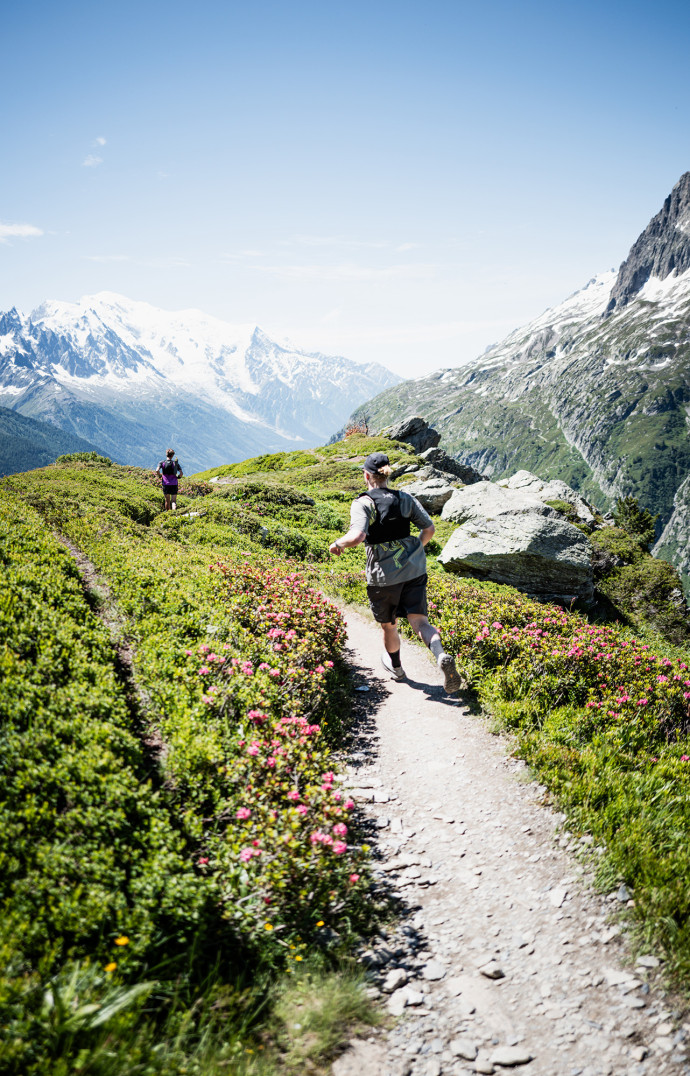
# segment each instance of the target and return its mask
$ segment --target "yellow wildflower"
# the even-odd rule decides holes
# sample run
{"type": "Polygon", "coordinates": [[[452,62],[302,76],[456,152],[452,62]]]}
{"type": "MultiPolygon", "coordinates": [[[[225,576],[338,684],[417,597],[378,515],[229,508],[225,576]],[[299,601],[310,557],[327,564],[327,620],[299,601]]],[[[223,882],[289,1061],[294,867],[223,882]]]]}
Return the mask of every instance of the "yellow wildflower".
{"type": "Polygon", "coordinates": [[[104,970],[109,973],[113,972],[117,967],[117,963],[115,962],[111,962],[106,965],[105,966],[104,970]]]}
{"type": "Polygon", "coordinates": [[[129,938],[123,935],[116,938],[114,943],[118,946],[125,946],[129,944],[129,938]]]}

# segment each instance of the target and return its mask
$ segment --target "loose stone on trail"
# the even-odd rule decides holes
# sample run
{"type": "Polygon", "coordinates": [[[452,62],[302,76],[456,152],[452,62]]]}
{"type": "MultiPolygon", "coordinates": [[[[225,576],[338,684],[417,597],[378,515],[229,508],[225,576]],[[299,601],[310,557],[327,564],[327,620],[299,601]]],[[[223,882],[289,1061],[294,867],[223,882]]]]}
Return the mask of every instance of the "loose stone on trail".
{"type": "Polygon", "coordinates": [[[493,1052],[491,1056],[491,1062],[495,1065],[506,1067],[511,1067],[523,1065],[529,1063],[532,1059],[531,1054],[527,1051],[520,1047],[507,1047],[500,1047],[493,1052]]]}

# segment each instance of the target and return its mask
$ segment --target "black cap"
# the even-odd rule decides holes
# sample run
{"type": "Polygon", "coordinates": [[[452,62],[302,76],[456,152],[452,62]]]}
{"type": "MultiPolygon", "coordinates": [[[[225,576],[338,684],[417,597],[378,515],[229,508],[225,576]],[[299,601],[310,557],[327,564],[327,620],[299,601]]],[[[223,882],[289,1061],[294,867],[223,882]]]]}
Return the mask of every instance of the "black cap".
{"type": "Polygon", "coordinates": [[[377,474],[381,467],[389,465],[389,458],[385,453],[379,452],[375,452],[368,456],[363,465],[364,470],[371,474],[377,474]]]}

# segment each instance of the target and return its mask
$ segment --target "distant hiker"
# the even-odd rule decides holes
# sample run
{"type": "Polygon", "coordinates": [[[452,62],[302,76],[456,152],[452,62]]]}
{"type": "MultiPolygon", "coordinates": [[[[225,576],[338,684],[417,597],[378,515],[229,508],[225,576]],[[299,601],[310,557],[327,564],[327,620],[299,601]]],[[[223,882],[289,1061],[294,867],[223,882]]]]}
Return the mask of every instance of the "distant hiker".
{"type": "Polygon", "coordinates": [[[336,555],[365,541],[367,593],[374,618],[381,625],[385,650],[381,658],[382,664],[395,680],[405,679],[400,657],[400,639],[396,625],[397,617],[406,617],[414,631],[432,652],[444,676],[445,689],[449,694],[458,691],[462,685],[453,657],[444,651],[438,630],[428,621],[426,558],[424,548],[434,534],[435,528],[431,518],[414,497],[403,490],[387,489],[387,481],[391,471],[388,456],[376,451],[364,461],[364,474],[367,490],[352,502],[350,530],[330,545],[329,551],[336,555]],[[418,536],[411,535],[411,523],[421,528],[418,536]]]}
{"type": "Polygon", "coordinates": [[[178,460],[175,456],[174,449],[171,448],[166,451],[166,459],[159,462],[156,472],[161,474],[164,497],[164,510],[176,509],[176,499],[178,491],[178,475],[183,478],[183,472],[178,460]]]}

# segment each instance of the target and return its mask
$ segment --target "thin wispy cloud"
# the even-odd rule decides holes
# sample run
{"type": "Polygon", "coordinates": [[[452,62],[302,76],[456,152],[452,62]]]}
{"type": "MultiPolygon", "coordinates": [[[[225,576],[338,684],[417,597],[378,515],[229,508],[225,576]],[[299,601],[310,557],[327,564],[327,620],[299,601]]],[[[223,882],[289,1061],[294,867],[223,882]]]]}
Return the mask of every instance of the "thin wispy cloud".
{"type": "Polygon", "coordinates": [[[88,154],[82,163],[82,167],[94,168],[100,166],[103,162],[103,158],[94,154],[88,154]]]}
{"type": "Polygon", "coordinates": [[[43,236],[43,230],[35,226],[27,224],[12,224],[0,222],[0,243],[6,243],[12,238],[33,238],[43,236]]]}
{"type": "Polygon", "coordinates": [[[102,255],[84,255],[83,258],[89,261],[99,263],[128,262],[131,261],[131,256],[119,254],[104,254],[102,255]]]}
{"type": "Polygon", "coordinates": [[[222,252],[220,255],[220,260],[230,262],[240,260],[247,258],[255,258],[266,257],[265,252],[253,249],[247,249],[234,252],[222,252]]]}
{"type": "Polygon", "coordinates": [[[97,146],[101,147],[106,145],[106,139],[101,136],[98,137],[96,137],[93,143],[92,142],[93,146],[97,146]]]}
{"type": "Polygon", "coordinates": [[[385,241],[361,240],[343,236],[298,235],[278,242],[278,246],[290,246],[320,248],[337,247],[344,248],[385,249],[391,245],[385,241]]]}
{"type": "Polygon", "coordinates": [[[138,258],[123,254],[98,254],[94,255],[82,255],[83,260],[102,264],[125,263],[152,269],[173,269],[190,267],[191,263],[180,257],[174,256],[155,258],[138,258]]]}
{"type": "Polygon", "coordinates": [[[298,281],[325,281],[368,282],[388,280],[420,280],[433,278],[436,273],[436,266],[429,264],[403,265],[392,265],[379,267],[348,264],[335,265],[284,265],[256,266],[257,270],[275,276],[298,281]]]}

